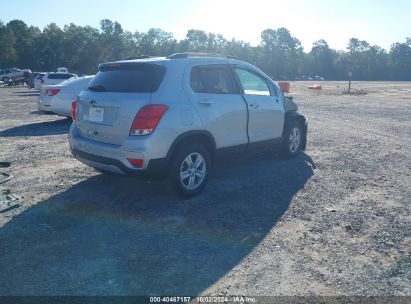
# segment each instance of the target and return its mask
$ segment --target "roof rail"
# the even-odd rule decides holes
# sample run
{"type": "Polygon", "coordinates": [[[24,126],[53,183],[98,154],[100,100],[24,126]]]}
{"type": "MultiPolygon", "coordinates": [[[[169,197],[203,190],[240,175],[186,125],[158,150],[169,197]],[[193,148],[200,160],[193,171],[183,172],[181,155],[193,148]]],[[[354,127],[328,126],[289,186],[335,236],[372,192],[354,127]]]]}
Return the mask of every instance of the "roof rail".
{"type": "Polygon", "coordinates": [[[185,52],[181,53],[176,53],[168,56],[167,59],[179,59],[193,57],[211,57],[224,58],[228,58],[233,59],[233,57],[232,56],[219,54],[213,53],[206,53],[188,52],[185,52]]]}
{"type": "Polygon", "coordinates": [[[129,57],[123,60],[130,60],[143,59],[150,58],[153,56],[145,55],[137,55],[139,56],[135,56],[129,57]]]}

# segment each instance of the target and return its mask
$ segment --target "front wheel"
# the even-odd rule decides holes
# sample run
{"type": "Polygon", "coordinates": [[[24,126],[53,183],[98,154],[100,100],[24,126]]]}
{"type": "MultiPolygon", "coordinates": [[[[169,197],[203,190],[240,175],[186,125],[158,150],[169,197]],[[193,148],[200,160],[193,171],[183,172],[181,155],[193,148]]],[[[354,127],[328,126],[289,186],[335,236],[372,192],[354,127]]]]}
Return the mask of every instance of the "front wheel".
{"type": "Polygon", "coordinates": [[[206,185],[211,167],[210,155],[207,149],[200,143],[191,143],[186,145],[181,145],[177,150],[171,162],[169,176],[172,183],[180,195],[185,198],[193,197],[199,194],[206,185]]]}
{"type": "Polygon", "coordinates": [[[302,146],[304,133],[301,125],[298,121],[294,120],[286,124],[285,129],[284,136],[282,142],[281,151],[280,151],[282,156],[290,158],[293,157],[301,150],[302,146]]]}

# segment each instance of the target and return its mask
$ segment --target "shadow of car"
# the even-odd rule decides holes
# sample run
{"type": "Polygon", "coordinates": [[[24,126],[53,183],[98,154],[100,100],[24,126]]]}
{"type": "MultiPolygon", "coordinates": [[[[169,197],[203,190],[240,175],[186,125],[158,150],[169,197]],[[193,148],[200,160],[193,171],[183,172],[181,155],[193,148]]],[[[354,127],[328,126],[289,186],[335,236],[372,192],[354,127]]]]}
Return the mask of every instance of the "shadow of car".
{"type": "Polygon", "coordinates": [[[217,281],[250,254],[271,230],[287,209],[293,197],[313,174],[313,163],[310,157],[302,153],[294,159],[285,161],[268,155],[248,158],[244,166],[234,166],[229,161],[218,170],[204,193],[188,201],[184,201],[172,195],[164,183],[142,181],[123,176],[99,175],[86,179],[62,192],[32,206],[13,218],[0,229],[1,257],[0,295],[157,295],[162,294],[197,295],[217,281]]]}
{"type": "Polygon", "coordinates": [[[14,127],[0,131],[0,137],[6,137],[27,136],[39,136],[54,135],[58,135],[68,133],[70,125],[72,121],[69,117],[65,119],[61,119],[52,121],[33,123],[14,127]]]}

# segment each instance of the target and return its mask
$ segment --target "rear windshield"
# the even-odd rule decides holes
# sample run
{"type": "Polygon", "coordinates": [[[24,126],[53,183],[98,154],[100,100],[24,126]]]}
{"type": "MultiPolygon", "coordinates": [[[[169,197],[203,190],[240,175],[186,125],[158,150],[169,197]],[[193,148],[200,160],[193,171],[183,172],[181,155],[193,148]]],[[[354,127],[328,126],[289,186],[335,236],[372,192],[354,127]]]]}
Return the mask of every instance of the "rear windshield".
{"type": "Polygon", "coordinates": [[[68,79],[74,76],[75,75],[69,74],[65,74],[53,73],[55,74],[50,74],[48,75],[48,79],[68,79]]]}
{"type": "Polygon", "coordinates": [[[83,82],[83,81],[86,82],[88,78],[88,81],[90,81],[92,77],[84,76],[86,77],[80,77],[72,78],[65,80],[59,84],[64,85],[71,85],[76,83],[83,82]]]}
{"type": "Polygon", "coordinates": [[[161,83],[165,73],[165,67],[155,64],[135,63],[133,64],[129,63],[127,64],[108,64],[100,66],[100,70],[93,79],[90,84],[88,89],[92,91],[107,92],[136,93],[151,93],[156,91],[161,83]]]}

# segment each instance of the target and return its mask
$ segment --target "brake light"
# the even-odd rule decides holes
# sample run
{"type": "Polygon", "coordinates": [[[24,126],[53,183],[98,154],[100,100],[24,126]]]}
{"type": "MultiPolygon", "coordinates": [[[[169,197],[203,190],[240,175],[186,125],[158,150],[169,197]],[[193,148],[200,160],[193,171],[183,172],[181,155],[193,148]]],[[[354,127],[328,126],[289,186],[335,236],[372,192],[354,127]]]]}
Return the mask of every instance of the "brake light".
{"type": "Polygon", "coordinates": [[[59,93],[60,89],[47,89],[46,94],[48,96],[54,96],[59,93]]]}
{"type": "Polygon", "coordinates": [[[139,168],[143,168],[144,163],[143,159],[127,159],[131,165],[132,164],[135,167],[139,168]]]}
{"type": "Polygon", "coordinates": [[[141,108],[134,118],[130,131],[130,135],[133,136],[147,135],[152,133],[155,129],[164,113],[168,110],[168,106],[159,104],[150,104],[152,105],[147,105],[141,108]]]}
{"type": "Polygon", "coordinates": [[[75,99],[73,102],[72,100],[71,107],[71,115],[73,122],[76,118],[76,106],[77,102],[75,99]]]}

